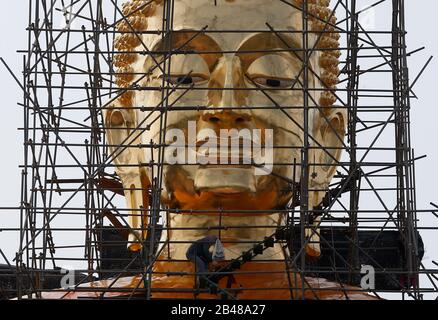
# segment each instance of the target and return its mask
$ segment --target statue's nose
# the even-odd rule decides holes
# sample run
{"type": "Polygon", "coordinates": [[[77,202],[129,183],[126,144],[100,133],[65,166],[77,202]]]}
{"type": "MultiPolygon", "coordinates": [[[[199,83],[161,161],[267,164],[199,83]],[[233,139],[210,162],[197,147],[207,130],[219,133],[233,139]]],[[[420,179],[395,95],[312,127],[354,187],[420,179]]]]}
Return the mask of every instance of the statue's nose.
{"type": "Polygon", "coordinates": [[[245,103],[242,96],[241,85],[242,81],[241,76],[242,76],[240,60],[235,56],[224,56],[220,61],[216,71],[212,74],[213,82],[212,91],[209,93],[211,109],[207,109],[201,116],[201,127],[207,127],[215,129],[230,128],[254,128],[253,120],[251,111],[245,107],[245,103]]]}
{"type": "Polygon", "coordinates": [[[249,114],[233,111],[224,110],[226,111],[210,112],[206,113],[202,115],[201,120],[206,123],[208,127],[225,128],[249,128],[253,127],[252,122],[252,116],[249,114]]]}

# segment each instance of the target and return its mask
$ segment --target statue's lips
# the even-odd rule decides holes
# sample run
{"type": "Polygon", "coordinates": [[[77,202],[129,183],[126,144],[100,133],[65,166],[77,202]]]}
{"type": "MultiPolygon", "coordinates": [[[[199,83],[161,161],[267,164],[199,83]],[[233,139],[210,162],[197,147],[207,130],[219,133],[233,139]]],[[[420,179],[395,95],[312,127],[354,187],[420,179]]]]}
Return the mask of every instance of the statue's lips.
{"type": "Polygon", "coordinates": [[[267,214],[264,210],[271,214],[271,210],[278,208],[283,208],[290,199],[289,195],[282,195],[279,190],[282,188],[281,181],[277,181],[275,177],[271,176],[267,176],[260,178],[256,176],[254,168],[247,167],[211,166],[198,167],[193,178],[185,173],[183,168],[175,166],[168,177],[167,185],[172,191],[172,197],[168,205],[172,208],[177,208],[183,211],[188,210],[190,214],[209,215],[217,215],[219,210],[229,210],[223,215],[235,216],[262,215],[267,214]],[[193,213],[193,210],[199,210],[199,213],[193,213]],[[231,212],[236,209],[240,212],[231,212]],[[261,211],[256,213],[253,210],[261,211]]]}
{"type": "Polygon", "coordinates": [[[200,164],[199,169],[204,170],[218,169],[219,170],[227,170],[232,169],[230,170],[237,169],[245,170],[249,169],[249,170],[253,167],[249,164],[225,164],[227,165],[219,164],[210,164],[208,165],[201,165],[200,164]]]}
{"type": "Polygon", "coordinates": [[[218,196],[222,196],[225,197],[231,195],[241,194],[245,193],[250,192],[249,188],[241,188],[223,187],[219,187],[215,188],[205,188],[198,191],[208,191],[218,196]]]}
{"type": "Polygon", "coordinates": [[[261,149],[265,148],[264,143],[260,144],[250,139],[236,137],[224,139],[219,138],[215,141],[216,143],[215,148],[211,149],[210,147],[207,148],[203,145],[209,140],[198,140],[196,143],[196,151],[198,156],[207,157],[211,160],[215,159],[215,163],[241,164],[245,164],[254,163],[254,155],[252,151],[256,147],[261,149]]]}
{"type": "Polygon", "coordinates": [[[221,194],[227,195],[228,194],[233,194],[247,192],[256,192],[256,181],[253,170],[250,166],[237,165],[235,166],[205,166],[198,169],[194,180],[195,188],[198,192],[207,191],[220,195],[221,194]]]}
{"type": "MultiPolygon", "coordinates": [[[[249,146],[256,145],[260,147],[265,147],[264,143],[254,139],[249,139],[244,137],[236,136],[235,137],[231,137],[223,138],[219,137],[213,140],[212,142],[216,144],[218,147],[223,146],[237,146],[241,148],[245,146],[249,146]]],[[[207,143],[211,141],[208,139],[201,139],[196,141],[196,148],[199,148],[205,146],[206,142],[207,143]]]]}

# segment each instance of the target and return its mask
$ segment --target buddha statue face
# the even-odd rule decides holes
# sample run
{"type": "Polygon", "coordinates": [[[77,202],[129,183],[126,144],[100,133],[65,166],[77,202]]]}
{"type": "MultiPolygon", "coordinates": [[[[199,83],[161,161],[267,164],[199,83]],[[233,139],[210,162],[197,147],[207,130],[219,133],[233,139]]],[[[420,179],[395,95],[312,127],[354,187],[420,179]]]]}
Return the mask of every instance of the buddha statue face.
{"type": "MultiPolygon", "coordinates": [[[[292,1],[292,6],[279,1],[255,0],[216,1],[198,0],[174,0],[172,33],[140,32],[163,30],[164,1],[132,1],[126,2],[123,11],[126,17],[119,25],[119,30],[123,32],[116,41],[116,48],[123,53],[116,56],[114,63],[119,69],[117,80],[119,87],[128,89],[111,107],[105,116],[108,139],[117,167],[117,172],[123,182],[128,207],[132,209],[131,226],[137,227],[142,223],[138,213],[147,204],[147,187],[158,167],[134,166],[138,164],[164,163],[162,201],[172,208],[199,210],[211,215],[220,209],[239,210],[242,219],[242,210],[272,210],[284,208],[292,197],[291,184],[300,182],[301,170],[301,154],[307,129],[310,144],[309,159],[311,165],[309,183],[311,207],[319,204],[335,171],[345,131],[345,115],[343,110],[332,107],[335,100],[333,93],[337,79],[337,33],[309,33],[307,42],[310,54],[307,62],[303,50],[303,20],[300,1],[292,1]],[[251,163],[242,163],[241,155],[235,159],[223,153],[235,138],[239,147],[244,143],[240,132],[249,132],[252,144],[256,140],[265,152],[265,162],[260,166],[253,165],[257,156],[250,152],[251,163]],[[209,157],[218,160],[207,163],[189,162],[191,152],[199,155],[202,144],[207,141],[203,132],[216,133],[217,148],[209,150],[209,157]],[[152,143],[160,146],[178,143],[186,149],[178,163],[169,164],[167,156],[173,155],[175,149],[136,147],[152,143]],[[183,132],[183,140],[175,141],[174,131],[183,132]],[[307,126],[304,109],[305,101],[308,106],[307,126]],[[222,133],[225,129],[229,135],[223,138],[222,133]],[[225,143],[227,147],[220,149],[220,143],[225,143]],[[307,77],[304,67],[308,64],[307,77]]],[[[334,30],[326,21],[334,21],[327,0],[309,1],[309,30],[334,30]]]]}

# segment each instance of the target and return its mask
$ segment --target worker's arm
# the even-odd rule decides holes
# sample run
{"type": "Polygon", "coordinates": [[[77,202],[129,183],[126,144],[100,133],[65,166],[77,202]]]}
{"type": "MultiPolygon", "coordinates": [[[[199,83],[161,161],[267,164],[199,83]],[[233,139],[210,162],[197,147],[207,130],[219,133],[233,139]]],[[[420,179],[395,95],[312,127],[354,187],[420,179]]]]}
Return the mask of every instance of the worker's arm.
{"type": "Polygon", "coordinates": [[[203,246],[203,255],[207,260],[208,263],[212,262],[212,254],[209,250],[211,243],[206,241],[205,243],[204,241],[202,248],[203,246]]]}

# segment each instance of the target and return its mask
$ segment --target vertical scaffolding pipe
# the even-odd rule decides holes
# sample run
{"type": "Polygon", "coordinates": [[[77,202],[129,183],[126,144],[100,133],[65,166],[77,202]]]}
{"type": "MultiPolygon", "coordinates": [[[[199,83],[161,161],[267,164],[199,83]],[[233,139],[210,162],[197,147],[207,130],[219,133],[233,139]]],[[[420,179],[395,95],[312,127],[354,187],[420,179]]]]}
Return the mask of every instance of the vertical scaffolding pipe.
{"type": "Polygon", "coordinates": [[[392,22],[392,59],[395,120],[396,167],[397,177],[397,209],[400,228],[405,245],[406,275],[406,284],[408,292],[412,286],[414,298],[420,298],[418,288],[418,262],[416,244],[415,212],[412,209],[412,201],[415,199],[411,199],[412,189],[416,187],[411,179],[411,173],[413,162],[411,157],[410,134],[409,128],[410,126],[410,93],[409,78],[407,62],[407,51],[405,38],[406,34],[404,15],[404,0],[392,0],[393,15],[392,22]]]}
{"type": "Polygon", "coordinates": [[[351,284],[357,283],[359,264],[359,258],[357,249],[358,243],[358,219],[357,215],[359,204],[359,195],[358,184],[359,182],[357,156],[357,111],[358,99],[359,77],[358,54],[359,50],[358,45],[358,33],[359,29],[358,22],[358,15],[356,11],[356,0],[351,0],[351,5],[349,10],[350,20],[350,25],[347,36],[348,45],[346,70],[348,75],[347,94],[348,118],[348,126],[349,154],[350,158],[349,169],[349,174],[352,178],[349,182],[350,199],[349,206],[349,231],[350,235],[348,265],[349,270],[348,277],[348,282],[351,284]]]}
{"type": "MultiPolygon", "coordinates": [[[[102,32],[103,22],[103,15],[102,0],[98,0],[96,4],[96,16],[93,31],[94,52],[93,61],[93,71],[91,88],[92,96],[92,102],[90,110],[90,119],[91,125],[90,140],[91,142],[89,155],[90,163],[96,163],[100,165],[100,160],[97,156],[99,153],[99,147],[95,147],[99,145],[100,130],[98,120],[98,113],[100,102],[100,89],[102,85],[100,61],[100,37],[102,32]]],[[[89,255],[89,276],[92,277],[92,275],[94,264],[94,253],[91,244],[94,238],[96,241],[96,235],[95,226],[101,226],[101,223],[96,223],[96,218],[100,216],[99,210],[96,212],[95,194],[98,198],[99,194],[95,192],[94,182],[90,178],[94,169],[90,165],[88,175],[89,179],[89,206],[91,229],[88,234],[90,246],[89,255]]],[[[100,177],[102,173],[98,172],[98,177],[100,177]]]]}
{"type": "Polygon", "coordinates": [[[156,239],[157,233],[156,229],[160,218],[161,206],[161,197],[164,173],[165,159],[165,141],[169,103],[170,96],[172,92],[167,84],[167,80],[170,75],[171,70],[172,52],[172,43],[174,5],[174,0],[165,0],[163,7],[162,36],[165,41],[165,48],[166,56],[163,65],[163,74],[162,104],[160,110],[160,128],[158,153],[157,176],[153,177],[152,186],[152,198],[150,212],[150,219],[148,229],[148,239],[149,243],[146,264],[148,268],[147,273],[147,299],[151,299],[151,288],[153,277],[152,265],[155,257],[155,245],[159,239],[156,239]]]}
{"type": "Polygon", "coordinates": [[[306,258],[306,250],[302,247],[306,246],[306,240],[305,231],[309,224],[309,173],[309,95],[309,57],[310,59],[308,36],[309,25],[308,16],[308,1],[302,1],[302,24],[303,28],[302,37],[303,61],[303,122],[304,135],[303,140],[303,146],[301,152],[301,157],[300,210],[301,242],[301,252],[300,262],[302,298],[304,299],[305,293],[305,280],[306,258]]]}

